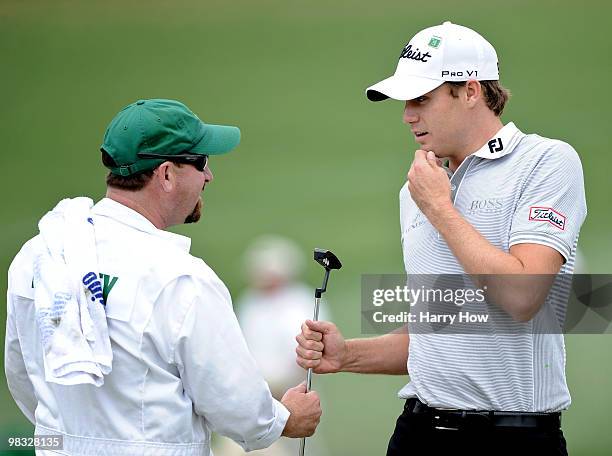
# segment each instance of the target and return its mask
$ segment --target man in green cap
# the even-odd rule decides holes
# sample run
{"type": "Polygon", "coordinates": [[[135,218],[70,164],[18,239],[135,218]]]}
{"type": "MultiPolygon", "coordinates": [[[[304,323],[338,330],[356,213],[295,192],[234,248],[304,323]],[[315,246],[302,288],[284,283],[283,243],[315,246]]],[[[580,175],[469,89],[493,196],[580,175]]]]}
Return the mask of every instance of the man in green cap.
{"type": "Polygon", "coordinates": [[[109,169],[106,197],[96,204],[86,197],[63,200],[39,222],[40,234],[26,243],[10,266],[5,365],[8,384],[15,401],[36,427],[35,434],[58,437],[43,447],[70,455],[93,454],[209,455],[212,430],[232,438],[247,451],[267,447],[281,436],[299,437],[312,436],[322,414],[316,392],[306,393],[304,383],[288,390],[279,402],[274,400],[246,346],[232,308],[231,297],[225,285],[202,260],[189,255],[190,239],[164,230],[170,226],[199,221],[202,204],[201,191],[213,180],[207,157],[229,152],[241,141],[239,128],[204,123],[182,103],[168,99],[139,100],[123,109],[108,126],[101,149],[103,164],[109,169]]]}

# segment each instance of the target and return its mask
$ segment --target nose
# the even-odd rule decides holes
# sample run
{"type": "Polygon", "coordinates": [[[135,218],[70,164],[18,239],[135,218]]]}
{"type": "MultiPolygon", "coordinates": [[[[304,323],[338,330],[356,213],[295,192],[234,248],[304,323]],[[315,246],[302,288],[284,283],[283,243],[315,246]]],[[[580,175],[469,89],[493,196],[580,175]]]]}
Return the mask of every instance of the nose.
{"type": "Polygon", "coordinates": [[[212,172],[209,166],[206,166],[204,170],[205,182],[206,184],[213,181],[214,177],[212,172]]]}
{"type": "Polygon", "coordinates": [[[403,115],[403,121],[405,124],[409,124],[416,123],[418,120],[418,116],[415,109],[410,105],[410,101],[406,101],[404,110],[403,115]]]}

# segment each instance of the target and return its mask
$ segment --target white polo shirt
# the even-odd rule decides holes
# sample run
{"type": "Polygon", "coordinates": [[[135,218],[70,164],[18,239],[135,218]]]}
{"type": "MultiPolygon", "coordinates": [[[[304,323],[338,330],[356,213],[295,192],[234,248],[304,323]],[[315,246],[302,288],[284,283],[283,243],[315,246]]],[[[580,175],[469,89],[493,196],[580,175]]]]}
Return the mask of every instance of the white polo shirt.
{"type": "Polygon", "coordinates": [[[246,450],[265,448],[279,438],[289,416],[288,410],[273,398],[247,348],[232,308],[231,297],[225,285],[203,261],[189,254],[190,240],[182,236],[157,229],[142,215],[110,199],[102,199],[93,209],[99,267],[103,279],[108,326],[113,354],[112,372],[105,377],[103,386],[84,385],[66,386],[45,382],[40,335],[35,318],[32,283],[33,254],[40,240],[36,237],[26,243],[10,266],[9,278],[5,366],[9,389],[22,411],[36,426],[36,434],[63,434],[65,455],[111,454],[115,456],[141,454],[167,456],[210,456],[211,431],[216,431],[233,439],[246,450]]]}
{"type": "MultiPolygon", "coordinates": [[[[495,247],[507,253],[514,244],[531,243],[545,245],[557,250],[565,259],[560,274],[573,273],[579,230],[586,216],[586,205],[581,162],[575,150],[568,143],[521,132],[510,122],[480,149],[465,159],[450,178],[453,204],[463,217],[495,247]]],[[[562,334],[410,334],[408,369],[411,381],[398,393],[401,398],[417,397],[430,406],[447,408],[512,411],[559,411],[569,407],[570,397],[565,378],[565,348],[562,334]]],[[[464,270],[442,237],[417,207],[405,185],[400,192],[401,236],[406,274],[463,274],[464,270]]]]}

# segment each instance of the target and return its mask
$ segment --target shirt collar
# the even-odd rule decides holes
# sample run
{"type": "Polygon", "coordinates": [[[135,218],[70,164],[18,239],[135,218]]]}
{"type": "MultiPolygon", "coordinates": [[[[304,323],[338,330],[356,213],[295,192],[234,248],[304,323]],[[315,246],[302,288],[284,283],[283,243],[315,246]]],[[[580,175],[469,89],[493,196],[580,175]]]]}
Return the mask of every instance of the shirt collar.
{"type": "Polygon", "coordinates": [[[481,158],[492,159],[496,159],[504,156],[512,152],[520,141],[525,135],[517,128],[512,121],[504,126],[488,141],[478,150],[471,155],[473,155],[481,158]]]}
{"type": "Polygon", "coordinates": [[[93,214],[108,217],[122,224],[155,236],[173,244],[178,248],[188,253],[190,249],[191,239],[187,237],[167,231],[156,228],[146,217],[134,210],[120,203],[109,198],[103,198],[92,208],[93,214]]]}

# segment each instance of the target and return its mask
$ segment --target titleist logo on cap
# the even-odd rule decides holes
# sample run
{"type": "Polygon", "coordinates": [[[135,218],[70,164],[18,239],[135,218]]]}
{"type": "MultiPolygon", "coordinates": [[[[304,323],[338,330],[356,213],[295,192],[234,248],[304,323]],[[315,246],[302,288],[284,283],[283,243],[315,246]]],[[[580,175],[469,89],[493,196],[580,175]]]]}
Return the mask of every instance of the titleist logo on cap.
{"type": "Polygon", "coordinates": [[[433,90],[445,81],[465,81],[470,79],[483,80],[500,80],[497,65],[497,55],[492,45],[474,30],[447,21],[444,24],[426,28],[407,40],[399,55],[395,72],[390,76],[367,88],[366,95],[370,101],[380,101],[390,98],[397,100],[413,100],[433,90]]]}
{"type": "Polygon", "coordinates": [[[405,58],[423,62],[427,62],[429,58],[433,56],[428,52],[423,53],[417,48],[414,50],[412,50],[412,45],[408,43],[403,49],[399,57],[400,59],[405,58]]]}

